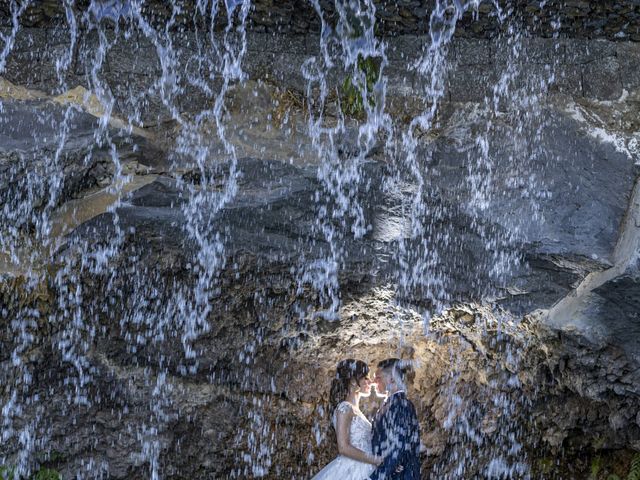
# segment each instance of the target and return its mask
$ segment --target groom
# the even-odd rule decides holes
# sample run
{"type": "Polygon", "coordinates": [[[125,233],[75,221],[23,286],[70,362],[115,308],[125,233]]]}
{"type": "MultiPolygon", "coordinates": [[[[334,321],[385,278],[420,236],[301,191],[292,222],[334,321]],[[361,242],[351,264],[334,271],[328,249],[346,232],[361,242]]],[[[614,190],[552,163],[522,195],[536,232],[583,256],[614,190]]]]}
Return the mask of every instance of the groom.
{"type": "Polygon", "coordinates": [[[407,374],[410,369],[399,359],[391,358],[382,361],[378,364],[374,379],[378,392],[386,392],[388,396],[386,401],[378,411],[373,422],[372,445],[374,454],[384,458],[383,463],[379,465],[369,478],[373,480],[420,480],[420,468],[419,455],[420,441],[419,426],[414,406],[407,398],[405,383],[407,374]]]}

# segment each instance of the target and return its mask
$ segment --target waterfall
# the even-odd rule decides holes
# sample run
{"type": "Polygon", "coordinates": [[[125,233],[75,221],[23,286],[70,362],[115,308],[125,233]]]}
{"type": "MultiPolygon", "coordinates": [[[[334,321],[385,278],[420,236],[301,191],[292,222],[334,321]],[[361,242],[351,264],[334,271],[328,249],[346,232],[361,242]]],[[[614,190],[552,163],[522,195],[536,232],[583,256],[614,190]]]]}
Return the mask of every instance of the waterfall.
{"type": "MultiPolygon", "coordinates": [[[[499,324],[518,321],[496,305],[512,281],[528,269],[521,247],[527,232],[545,221],[540,204],[549,198],[543,162],[544,101],[556,77],[555,63],[528,77],[518,59],[526,54],[528,34],[511,9],[496,0],[437,0],[426,16],[426,31],[414,37],[416,58],[404,60],[400,69],[420,104],[402,121],[390,109],[391,72],[398,72],[398,60],[390,54],[393,39],[378,32],[385,3],[372,0],[307,1],[319,33],[306,36],[294,70],[303,83],[298,157],[312,160],[287,177],[296,165],[277,159],[272,116],[259,117],[260,92],[273,78],[254,83],[246,68],[256,6],[249,0],[205,0],[168,2],[164,10],[141,0],[64,1],[54,29],[25,28],[32,1],[10,1],[10,25],[0,31],[0,81],[33,55],[33,76],[19,103],[0,96],[0,122],[35,134],[12,150],[0,172],[0,276],[13,282],[16,307],[4,314],[12,351],[2,355],[6,393],[0,395],[2,435],[0,465],[12,463],[17,477],[29,478],[43,461],[36,453],[56,450],[60,435],[47,410],[93,425],[96,437],[109,421],[89,418],[98,406],[115,412],[132,463],[154,480],[174,476],[177,468],[164,462],[174,425],[192,416],[205,401],[192,385],[203,380],[212,391],[225,391],[248,422],[225,439],[236,464],[230,478],[305,478],[307,464],[294,471],[279,471],[275,440],[288,425],[269,420],[281,401],[291,400],[259,351],[275,330],[286,333],[275,351],[301,347],[320,330],[350,321],[341,315],[347,295],[342,284],[345,270],[372,264],[361,280],[389,290],[388,312],[406,309],[422,320],[428,337],[431,319],[440,319],[458,302],[484,302],[482,332],[491,336],[499,324]],[[233,299],[255,272],[241,269],[239,257],[251,256],[239,238],[256,223],[251,211],[267,214],[282,205],[261,198],[260,181],[282,175],[274,190],[304,193],[294,200],[314,213],[312,219],[291,216],[286,227],[274,220],[259,232],[269,251],[272,236],[302,232],[264,269],[267,280],[278,267],[293,277],[294,290],[274,284],[260,285],[245,316],[237,315],[244,344],[224,357],[208,350],[211,338],[227,327],[215,323],[225,313],[217,301],[233,299]],[[482,7],[500,26],[502,33],[493,40],[505,57],[490,92],[480,102],[468,102],[452,93],[452,74],[464,57],[455,32],[463,18],[477,18],[482,7]],[[386,207],[399,219],[384,240],[377,236],[372,218],[386,207]],[[265,313],[277,303],[264,292],[269,289],[285,291],[288,310],[272,318],[265,313]],[[439,149],[435,132],[445,126],[457,141],[449,158],[439,149]],[[40,388],[44,377],[60,375],[56,392],[40,388]],[[152,184],[167,196],[135,197],[152,184]],[[237,112],[232,100],[254,104],[255,110],[237,112]],[[529,214],[509,215],[508,208],[517,202],[529,214]],[[505,132],[513,137],[510,147],[494,143],[505,132]],[[246,160],[247,144],[265,157],[246,160]],[[259,122],[267,133],[251,145],[259,122]],[[508,147],[509,169],[497,162],[508,147]],[[250,211],[234,223],[229,217],[244,208],[250,211]],[[142,411],[145,419],[142,424],[126,423],[142,411]],[[449,219],[465,217],[465,231],[449,219]],[[34,371],[35,358],[51,370],[34,371]],[[452,113],[443,105],[466,104],[452,113]],[[130,371],[119,364],[125,351],[130,371]],[[452,174],[446,161],[460,162],[452,174]],[[462,279],[473,287],[461,293],[462,279]],[[157,241],[154,221],[164,234],[157,241]],[[120,385],[109,392],[97,385],[120,385]],[[226,366],[238,363],[241,374],[226,366]],[[455,185],[439,182],[453,177],[455,185]]],[[[521,352],[497,332],[497,352],[513,360],[514,371],[503,372],[485,385],[486,402],[470,402],[461,384],[462,358],[451,348],[451,372],[442,388],[452,412],[445,425],[453,445],[433,471],[446,480],[480,471],[485,478],[531,478],[522,425],[508,420],[515,410],[530,408],[531,399],[521,394],[518,374],[521,352]],[[495,421],[488,441],[486,423],[489,416],[495,421]]],[[[94,438],[78,463],[69,462],[68,477],[108,478],[111,467],[102,452],[110,448],[94,438]]],[[[391,319],[398,353],[410,345],[409,326],[391,319]]],[[[319,424],[312,428],[317,445],[326,440],[319,424]]],[[[274,61],[265,46],[259,69],[274,61]]],[[[288,132],[300,126],[287,116],[288,132]]]]}

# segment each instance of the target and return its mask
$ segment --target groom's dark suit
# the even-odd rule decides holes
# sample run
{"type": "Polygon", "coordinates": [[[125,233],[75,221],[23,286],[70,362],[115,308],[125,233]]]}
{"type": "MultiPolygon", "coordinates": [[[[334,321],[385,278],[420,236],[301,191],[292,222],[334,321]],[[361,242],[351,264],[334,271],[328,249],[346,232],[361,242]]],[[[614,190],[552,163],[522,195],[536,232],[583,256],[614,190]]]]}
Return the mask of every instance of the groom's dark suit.
{"type": "Polygon", "coordinates": [[[373,454],[384,457],[383,463],[377,467],[369,478],[373,480],[420,480],[420,464],[419,457],[420,439],[419,426],[414,406],[407,398],[405,392],[398,392],[389,398],[376,414],[373,424],[372,440],[373,454]],[[395,472],[399,465],[403,467],[402,472],[395,472]]]}

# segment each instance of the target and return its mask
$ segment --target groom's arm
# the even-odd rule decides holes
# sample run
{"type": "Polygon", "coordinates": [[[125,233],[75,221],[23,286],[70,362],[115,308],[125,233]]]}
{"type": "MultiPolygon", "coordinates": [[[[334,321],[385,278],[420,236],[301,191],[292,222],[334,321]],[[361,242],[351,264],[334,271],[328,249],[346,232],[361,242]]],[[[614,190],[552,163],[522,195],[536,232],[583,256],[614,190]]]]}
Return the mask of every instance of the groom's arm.
{"type": "Polygon", "coordinates": [[[409,431],[408,428],[407,416],[402,405],[395,403],[390,408],[388,413],[391,417],[391,424],[395,426],[394,430],[390,434],[387,440],[392,446],[392,450],[390,454],[385,457],[383,461],[369,477],[372,480],[379,480],[390,479],[398,467],[402,465],[405,457],[409,431]]]}

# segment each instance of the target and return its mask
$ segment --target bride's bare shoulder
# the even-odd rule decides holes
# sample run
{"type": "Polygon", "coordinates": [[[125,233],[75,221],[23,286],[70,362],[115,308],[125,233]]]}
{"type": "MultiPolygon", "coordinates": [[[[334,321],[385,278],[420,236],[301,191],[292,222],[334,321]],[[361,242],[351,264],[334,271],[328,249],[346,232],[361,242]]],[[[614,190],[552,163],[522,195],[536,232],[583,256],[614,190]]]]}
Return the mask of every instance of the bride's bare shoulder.
{"type": "Polygon", "coordinates": [[[337,415],[338,414],[353,413],[353,405],[346,401],[342,401],[344,402],[339,403],[335,410],[337,415]]]}

